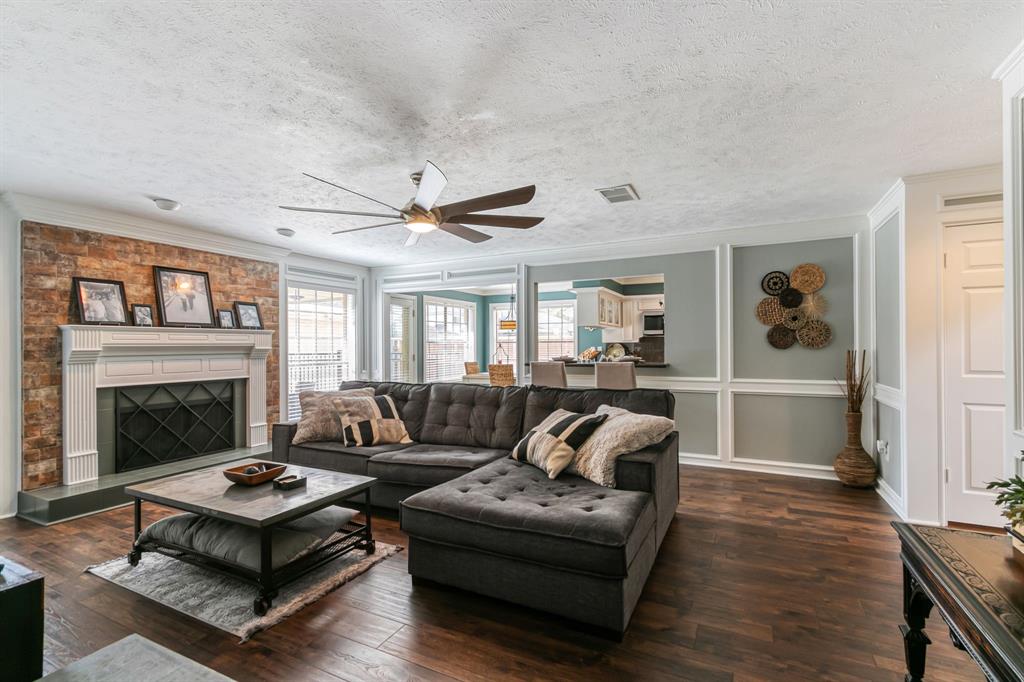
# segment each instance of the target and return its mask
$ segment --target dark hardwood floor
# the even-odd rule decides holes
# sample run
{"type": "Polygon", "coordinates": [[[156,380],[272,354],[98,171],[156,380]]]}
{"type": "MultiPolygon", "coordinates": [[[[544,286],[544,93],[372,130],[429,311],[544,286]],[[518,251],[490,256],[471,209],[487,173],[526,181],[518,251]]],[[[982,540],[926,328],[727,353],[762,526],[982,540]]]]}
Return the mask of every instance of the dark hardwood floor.
{"type": "MultiPolygon", "coordinates": [[[[875,492],[846,489],[833,482],[682,466],[681,503],[623,643],[611,642],[536,612],[454,590],[411,586],[404,551],[242,646],[235,637],[82,572],[87,566],[127,552],[133,524],[129,507],[46,528],[15,519],[0,520],[0,553],[46,574],[46,671],[57,669],[134,631],[238,680],[583,680],[614,679],[730,681],[777,680],[902,680],[902,665],[899,545],[888,523],[894,517],[875,492]]],[[[954,649],[936,612],[932,614],[927,680],[983,680],[967,655],[954,649]]],[[[394,519],[374,523],[380,541],[405,544],[394,519]]],[[[162,513],[150,507],[148,521],[162,513]]]]}

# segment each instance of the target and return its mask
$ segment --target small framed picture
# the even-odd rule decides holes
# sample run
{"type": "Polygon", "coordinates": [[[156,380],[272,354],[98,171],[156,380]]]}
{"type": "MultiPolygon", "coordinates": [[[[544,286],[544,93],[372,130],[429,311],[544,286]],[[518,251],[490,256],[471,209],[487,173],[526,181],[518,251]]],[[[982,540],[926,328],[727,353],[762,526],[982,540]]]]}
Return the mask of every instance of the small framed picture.
{"type": "Polygon", "coordinates": [[[235,319],[233,311],[229,309],[217,309],[219,328],[236,328],[235,319]]]}
{"type": "Polygon", "coordinates": [[[237,318],[239,327],[245,329],[262,329],[263,325],[258,305],[255,303],[235,301],[234,308],[237,318]]]}
{"type": "Polygon", "coordinates": [[[135,326],[148,327],[154,326],[152,306],[143,304],[132,304],[132,311],[133,321],[135,326]]]}
{"type": "Polygon", "coordinates": [[[123,282],[119,281],[76,277],[72,279],[73,287],[73,294],[78,306],[81,324],[122,325],[129,325],[128,310],[123,282]]]}
{"type": "Polygon", "coordinates": [[[163,326],[182,327],[214,327],[214,309],[208,273],[203,272],[158,266],[154,266],[154,276],[158,310],[163,326]]]}

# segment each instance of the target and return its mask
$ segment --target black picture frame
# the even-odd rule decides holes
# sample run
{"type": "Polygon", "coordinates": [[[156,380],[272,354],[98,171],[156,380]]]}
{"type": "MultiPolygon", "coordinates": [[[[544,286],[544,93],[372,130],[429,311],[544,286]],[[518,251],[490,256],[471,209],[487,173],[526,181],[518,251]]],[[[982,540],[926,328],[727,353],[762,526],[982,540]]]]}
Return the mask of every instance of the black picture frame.
{"type": "Polygon", "coordinates": [[[154,266],[154,282],[157,303],[161,324],[168,327],[216,327],[209,273],[166,266],[154,266]],[[204,290],[197,292],[198,287],[204,290]]]}
{"type": "Polygon", "coordinates": [[[218,309],[217,312],[218,322],[219,328],[228,329],[234,329],[238,327],[233,310],[229,309],[218,309]]]}
{"type": "Polygon", "coordinates": [[[155,327],[155,320],[152,306],[147,304],[133,304],[131,305],[133,325],[140,327],[155,327]],[[148,317],[144,317],[140,318],[141,311],[148,311],[148,317]],[[148,324],[145,322],[148,318],[148,324]]]}
{"type": "Polygon", "coordinates": [[[90,325],[129,326],[129,312],[123,281],[83,277],[72,277],[72,294],[78,309],[80,323],[90,325]],[[116,316],[117,307],[106,302],[118,303],[120,308],[120,320],[116,316]],[[91,287],[87,285],[96,285],[91,287]]]}
{"type": "Polygon", "coordinates": [[[235,317],[238,324],[238,328],[245,329],[263,329],[263,324],[261,315],[258,304],[254,302],[249,302],[235,301],[234,304],[235,317]],[[252,326],[245,324],[249,317],[254,310],[258,326],[252,326]]]}

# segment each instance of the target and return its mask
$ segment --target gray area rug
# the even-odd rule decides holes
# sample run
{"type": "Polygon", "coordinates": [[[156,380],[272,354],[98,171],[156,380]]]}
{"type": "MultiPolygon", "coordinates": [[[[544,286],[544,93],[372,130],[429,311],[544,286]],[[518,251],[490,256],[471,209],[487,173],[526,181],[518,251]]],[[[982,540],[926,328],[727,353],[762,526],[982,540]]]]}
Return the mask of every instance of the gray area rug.
{"type": "Polygon", "coordinates": [[[140,563],[133,569],[124,556],[90,567],[87,571],[116,584],[237,636],[244,642],[257,633],[278,623],[401,550],[399,546],[377,542],[374,555],[366,555],[361,551],[355,551],[325,565],[280,589],[269,612],[260,618],[253,613],[252,604],[259,590],[253,585],[152,552],[143,553],[140,563]]]}

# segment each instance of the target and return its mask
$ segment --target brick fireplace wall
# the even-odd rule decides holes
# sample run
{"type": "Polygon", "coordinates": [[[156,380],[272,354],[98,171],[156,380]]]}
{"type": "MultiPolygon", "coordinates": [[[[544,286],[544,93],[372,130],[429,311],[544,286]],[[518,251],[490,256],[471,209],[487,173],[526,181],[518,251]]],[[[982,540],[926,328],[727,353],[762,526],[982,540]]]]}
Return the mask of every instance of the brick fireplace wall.
{"type": "MultiPolygon", "coordinates": [[[[124,281],[129,308],[133,303],[156,305],[153,277],[154,264],[209,272],[215,308],[231,308],[234,300],[258,302],[266,330],[279,331],[278,264],[87,231],[26,221],[22,223],[22,269],[23,363],[22,376],[23,398],[22,489],[29,490],[62,482],[61,400],[61,341],[58,325],[80,322],[72,294],[72,277],[81,276],[124,281]]],[[[267,360],[267,424],[278,421],[279,393],[278,336],[275,332],[272,350],[267,360]]]]}

